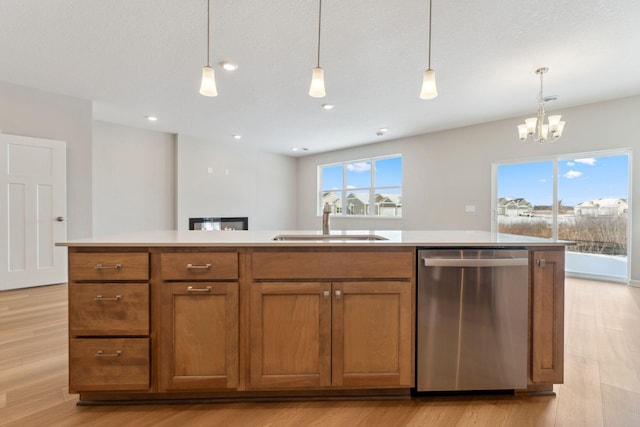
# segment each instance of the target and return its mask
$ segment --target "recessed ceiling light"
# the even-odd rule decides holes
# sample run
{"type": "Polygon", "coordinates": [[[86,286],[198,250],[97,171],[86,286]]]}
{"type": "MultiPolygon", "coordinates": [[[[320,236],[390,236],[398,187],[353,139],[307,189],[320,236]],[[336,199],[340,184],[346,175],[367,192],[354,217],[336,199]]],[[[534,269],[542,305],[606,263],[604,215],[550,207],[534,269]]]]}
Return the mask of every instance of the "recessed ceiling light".
{"type": "Polygon", "coordinates": [[[322,104],[322,108],[326,110],[330,110],[334,108],[336,106],[333,104],[324,103],[326,104],[322,104]]]}
{"type": "Polygon", "coordinates": [[[386,128],[380,128],[377,132],[376,130],[376,135],[378,136],[382,136],[390,129],[386,128]]]}
{"type": "Polygon", "coordinates": [[[222,68],[228,71],[234,71],[238,69],[238,65],[235,63],[228,61],[224,61],[219,64],[223,67],[222,68]]]}
{"type": "Polygon", "coordinates": [[[146,115],[148,116],[144,116],[146,117],[148,121],[150,121],[154,122],[158,120],[158,117],[150,115],[146,115]]]}
{"type": "Polygon", "coordinates": [[[239,140],[242,138],[242,135],[236,134],[234,134],[232,135],[234,139],[239,140]]]}
{"type": "Polygon", "coordinates": [[[305,147],[293,147],[292,146],[291,151],[309,151],[309,149],[305,147]]]}

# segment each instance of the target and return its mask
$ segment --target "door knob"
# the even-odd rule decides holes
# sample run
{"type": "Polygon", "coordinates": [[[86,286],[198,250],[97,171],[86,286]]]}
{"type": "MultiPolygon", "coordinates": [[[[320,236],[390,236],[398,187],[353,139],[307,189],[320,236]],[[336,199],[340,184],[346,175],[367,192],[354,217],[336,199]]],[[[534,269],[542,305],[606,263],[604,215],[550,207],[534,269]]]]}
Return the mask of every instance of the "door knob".
{"type": "Polygon", "coordinates": [[[61,222],[62,222],[66,219],[64,217],[60,216],[59,215],[56,219],[56,221],[61,222]]]}

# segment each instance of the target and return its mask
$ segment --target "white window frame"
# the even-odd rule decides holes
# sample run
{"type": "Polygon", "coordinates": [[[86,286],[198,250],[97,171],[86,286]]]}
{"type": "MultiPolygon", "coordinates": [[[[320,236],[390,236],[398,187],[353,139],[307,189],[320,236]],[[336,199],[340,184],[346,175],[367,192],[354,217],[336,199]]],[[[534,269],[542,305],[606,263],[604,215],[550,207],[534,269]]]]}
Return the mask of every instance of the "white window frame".
{"type": "MultiPolygon", "coordinates": [[[[632,186],[633,182],[632,176],[633,172],[633,150],[629,148],[616,149],[578,153],[572,153],[512,160],[501,160],[492,163],[491,180],[491,232],[497,233],[498,214],[496,206],[498,177],[497,171],[499,166],[522,163],[547,162],[553,162],[553,189],[552,212],[553,219],[552,228],[552,239],[558,239],[558,214],[557,210],[558,196],[558,166],[559,162],[580,158],[601,157],[627,155],[629,164],[628,173],[628,189],[627,238],[627,281],[631,278],[632,249],[633,245],[632,238],[632,232],[633,226],[632,221],[633,215],[632,208],[633,204],[632,199],[633,190],[632,186]]],[[[588,275],[582,275],[579,277],[592,278],[588,275]]],[[[609,278],[607,280],[616,281],[616,279],[609,278]]]]}
{"type": "Polygon", "coordinates": [[[332,214],[344,218],[370,218],[401,219],[403,215],[402,209],[400,215],[388,216],[375,215],[375,194],[383,191],[387,189],[395,190],[399,189],[401,197],[403,193],[403,171],[404,165],[402,165],[400,173],[401,184],[398,186],[375,186],[375,162],[388,159],[400,158],[403,163],[403,157],[401,153],[389,155],[365,158],[318,165],[317,168],[317,215],[321,217],[323,206],[323,192],[331,191],[341,195],[341,199],[345,204],[348,193],[369,190],[369,210],[368,214],[362,215],[347,215],[343,205],[342,212],[332,214]],[[347,165],[361,162],[370,162],[371,166],[370,177],[370,185],[367,187],[347,188],[347,165]],[[322,175],[323,168],[331,167],[342,166],[342,189],[323,190],[322,175]]]}

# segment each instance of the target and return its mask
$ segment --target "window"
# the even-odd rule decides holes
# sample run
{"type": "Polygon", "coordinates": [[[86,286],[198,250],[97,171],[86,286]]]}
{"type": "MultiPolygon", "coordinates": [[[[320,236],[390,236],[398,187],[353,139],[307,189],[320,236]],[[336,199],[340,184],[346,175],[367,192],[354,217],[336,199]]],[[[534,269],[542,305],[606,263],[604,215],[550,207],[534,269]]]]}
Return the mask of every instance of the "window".
{"type": "Polygon", "coordinates": [[[560,239],[575,241],[576,245],[567,247],[565,270],[570,274],[592,277],[605,277],[611,280],[627,281],[629,277],[628,248],[630,244],[630,188],[631,176],[630,162],[631,154],[629,150],[612,150],[614,151],[559,156],[546,161],[495,165],[495,183],[497,194],[497,202],[494,228],[500,232],[546,238],[556,237],[560,239]]]}
{"type": "Polygon", "coordinates": [[[326,202],[331,206],[331,214],[345,216],[391,217],[402,217],[402,155],[395,155],[386,157],[372,158],[327,165],[318,166],[319,187],[318,196],[318,214],[320,214],[326,202]]]}

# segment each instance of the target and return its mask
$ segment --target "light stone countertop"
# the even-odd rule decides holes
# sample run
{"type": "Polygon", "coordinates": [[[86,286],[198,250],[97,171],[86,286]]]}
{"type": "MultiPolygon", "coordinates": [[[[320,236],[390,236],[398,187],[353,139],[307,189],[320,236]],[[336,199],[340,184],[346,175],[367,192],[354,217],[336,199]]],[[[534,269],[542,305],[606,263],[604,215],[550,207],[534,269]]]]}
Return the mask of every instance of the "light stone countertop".
{"type": "Polygon", "coordinates": [[[348,231],[334,230],[329,234],[335,238],[326,238],[319,230],[204,231],[157,230],[65,241],[56,243],[57,246],[80,247],[210,247],[328,247],[351,246],[365,247],[416,246],[438,246],[443,247],[476,246],[480,247],[511,246],[571,246],[572,242],[488,232],[484,231],[458,230],[355,230],[348,231]],[[276,235],[297,236],[318,236],[319,239],[278,241],[273,239],[276,235]],[[346,236],[373,235],[384,237],[388,240],[354,240],[346,236]]]}

